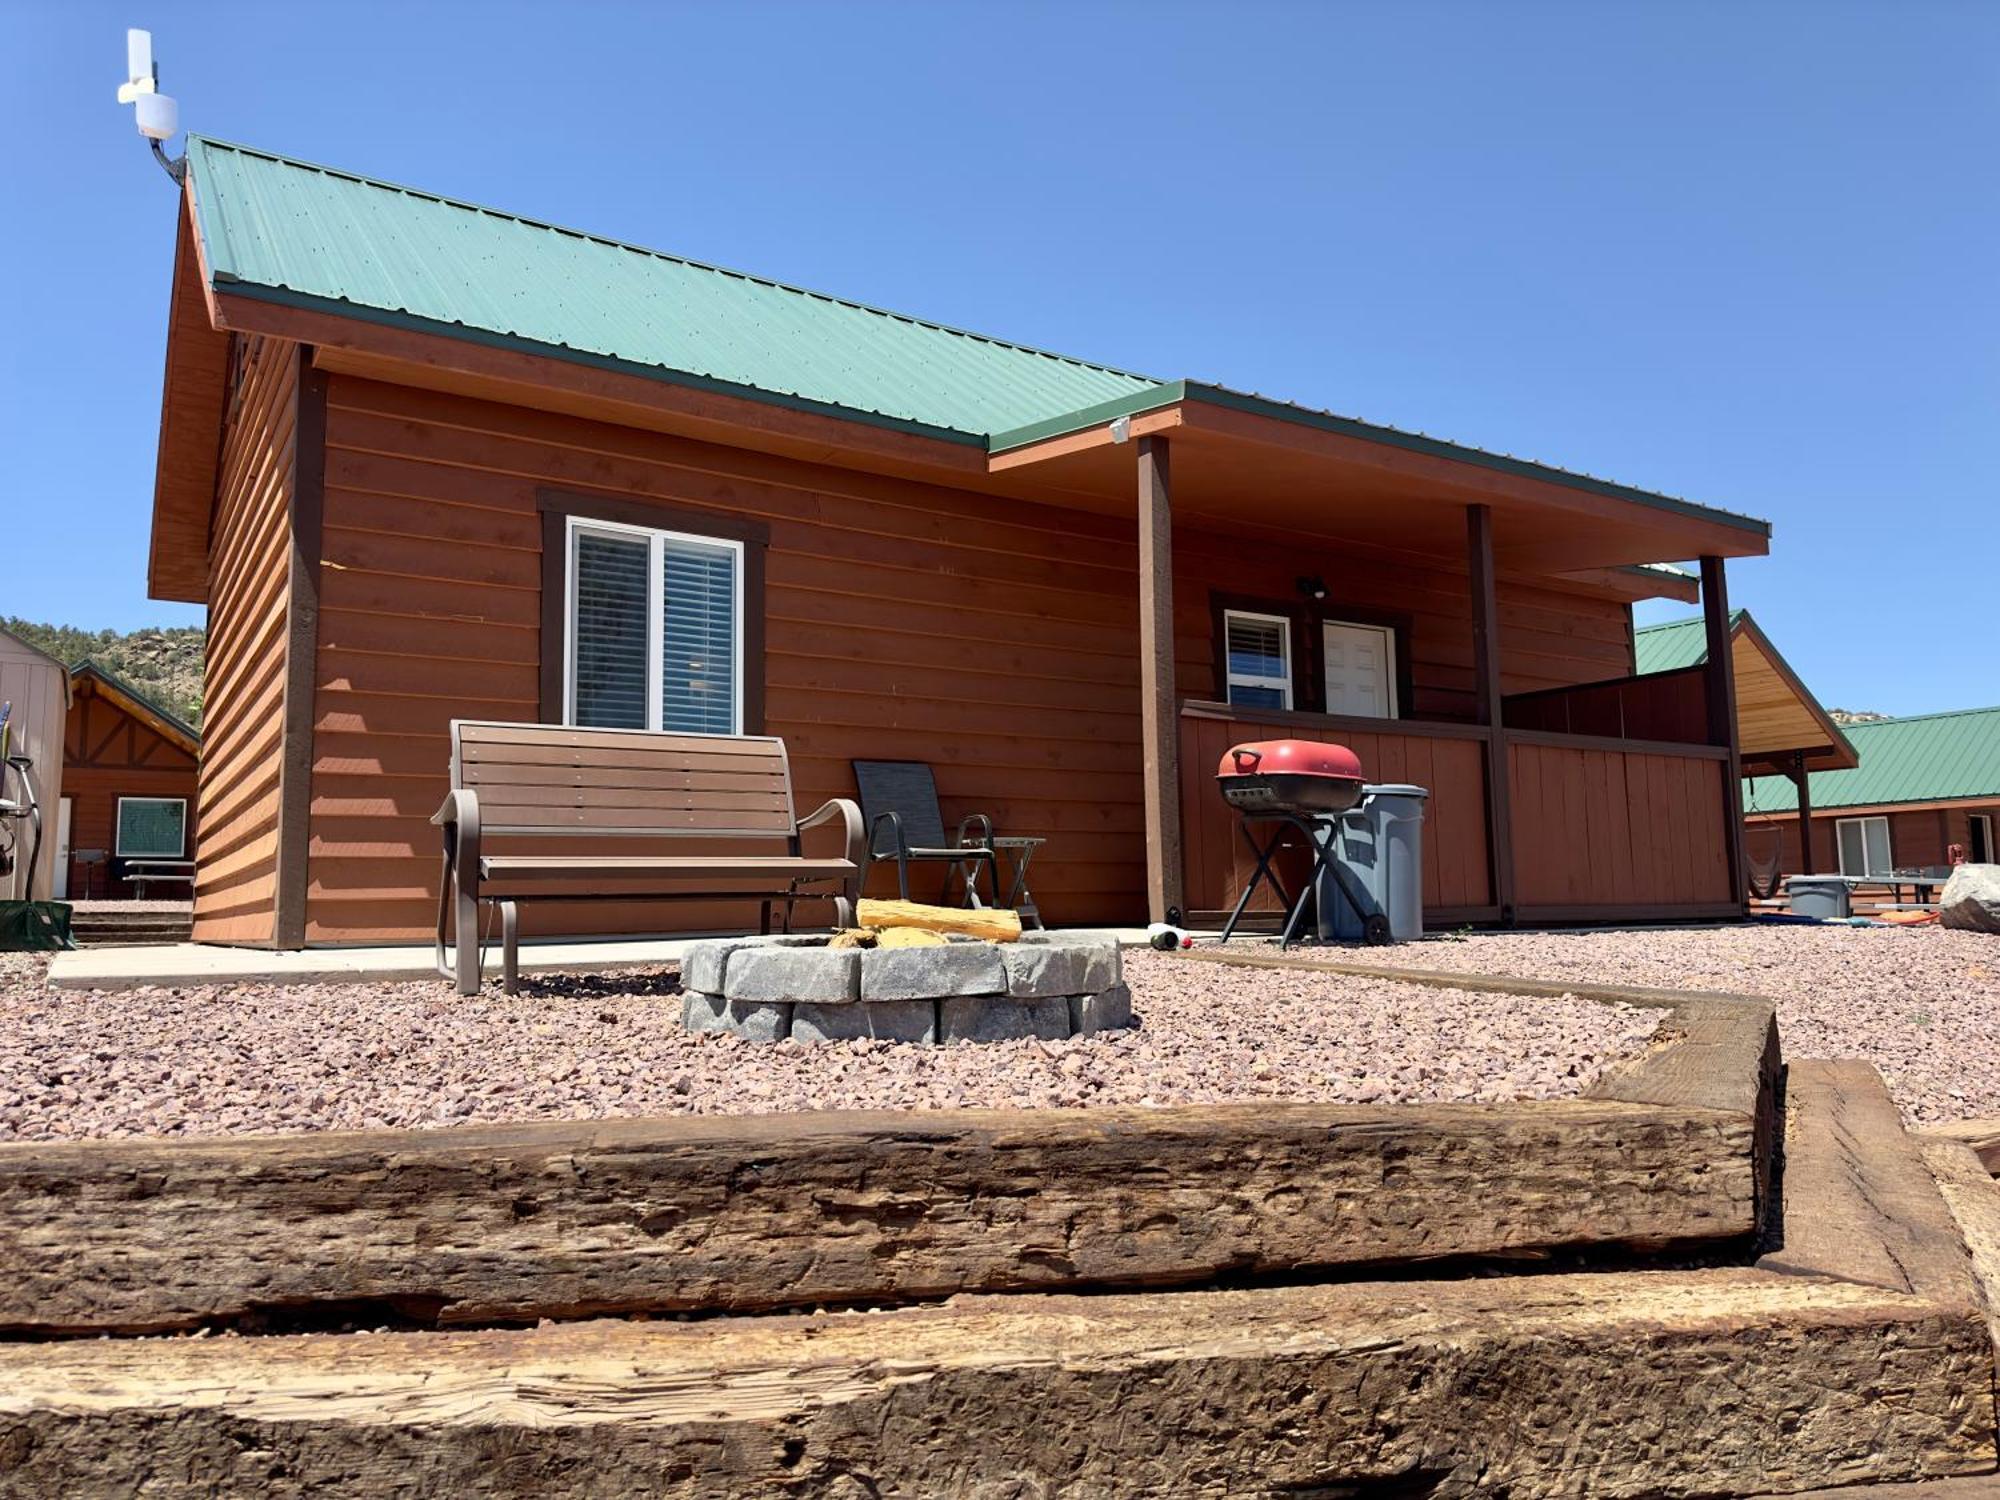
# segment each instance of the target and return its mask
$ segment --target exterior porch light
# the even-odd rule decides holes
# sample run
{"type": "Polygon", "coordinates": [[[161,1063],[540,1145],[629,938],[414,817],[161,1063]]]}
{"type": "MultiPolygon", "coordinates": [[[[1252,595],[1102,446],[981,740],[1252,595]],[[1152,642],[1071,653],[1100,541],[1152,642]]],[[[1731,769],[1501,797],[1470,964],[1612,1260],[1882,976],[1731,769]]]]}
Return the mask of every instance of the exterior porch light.
{"type": "Polygon", "coordinates": [[[1307,599],[1317,602],[1325,600],[1328,593],[1328,586],[1320,575],[1300,576],[1296,581],[1296,588],[1307,599]]]}

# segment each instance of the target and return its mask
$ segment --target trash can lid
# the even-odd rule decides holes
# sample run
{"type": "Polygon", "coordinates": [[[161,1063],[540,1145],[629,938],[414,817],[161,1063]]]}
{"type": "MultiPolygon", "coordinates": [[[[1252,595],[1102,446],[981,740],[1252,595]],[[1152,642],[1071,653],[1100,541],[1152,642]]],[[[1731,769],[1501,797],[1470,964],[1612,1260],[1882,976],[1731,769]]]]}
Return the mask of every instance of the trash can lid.
{"type": "Polygon", "coordinates": [[[1363,787],[1363,797],[1382,796],[1401,796],[1427,799],[1429,795],[1428,788],[1409,784],[1368,784],[1363,787]]]}

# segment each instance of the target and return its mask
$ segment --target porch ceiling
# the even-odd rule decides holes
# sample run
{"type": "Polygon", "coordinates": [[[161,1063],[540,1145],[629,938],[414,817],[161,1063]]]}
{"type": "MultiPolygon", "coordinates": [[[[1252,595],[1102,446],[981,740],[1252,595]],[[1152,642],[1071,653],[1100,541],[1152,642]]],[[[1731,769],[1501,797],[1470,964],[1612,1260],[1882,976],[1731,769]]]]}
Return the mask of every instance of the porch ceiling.
{"type": "MultiPolygon", "coordinates": [[[[1698,556],[1752,557],[1769,551],[1767,523],[1559,470],[1381,429],[1362,431],[1341,419],[1303,420],[1318,415],[1190,387],[1183,400],[1129,417],[1128,437],[1166,435],[1173,446],[1172,503],[1176,518],[1278,537],[1308,534],[1377,547],[1463,558],[1466,505],[1485,504],[1494,512],[1496,563],[1508,572],[1557,574],[1698,556]]],[[[1029,477],[1080,505],[1123,513],[1132,503],[1135,451],[1106,422],[996,452],[989,464],[996,474],[1029,477]]]]}

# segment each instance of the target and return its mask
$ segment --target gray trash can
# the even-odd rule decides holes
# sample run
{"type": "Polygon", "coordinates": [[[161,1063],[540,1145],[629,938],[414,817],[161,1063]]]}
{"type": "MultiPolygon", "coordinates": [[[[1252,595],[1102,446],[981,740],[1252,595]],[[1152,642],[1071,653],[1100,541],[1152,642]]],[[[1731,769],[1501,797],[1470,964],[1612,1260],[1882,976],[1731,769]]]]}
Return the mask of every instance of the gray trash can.
{"type": "MultiPolygon", "coordinates": [[[[1423,936],[1422,831],[1428,789],[1408,784],[1368,785],[1358,806],[1340,818],[1337,830],[1338,855],[1368,904],[1388,918],[1391,941],[1411,941],[1423,936]]],[[[1365,911],[1359,914],[1330,871],[1319,894],[1320,937],[1354,942],[1365,938],[1365,911]]]]}
{"type": "Polygon", "coordinates": [[[1786,878],[1786,889],[1791,912],[1795,915],[1825,919],[1843,920],[1852,916],[1851,888],[1846,878],[1838,876],[1817,876],[1795,875],[1786,878]]]}

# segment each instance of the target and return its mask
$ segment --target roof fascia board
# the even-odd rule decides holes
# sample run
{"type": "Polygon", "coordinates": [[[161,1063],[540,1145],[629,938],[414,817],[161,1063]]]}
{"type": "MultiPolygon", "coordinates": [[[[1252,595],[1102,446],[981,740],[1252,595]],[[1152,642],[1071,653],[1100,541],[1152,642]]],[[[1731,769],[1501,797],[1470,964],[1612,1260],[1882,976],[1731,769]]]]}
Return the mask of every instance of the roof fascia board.
{"type": "Polygon", "coordinates": [[[1035,423],[994,434],[986,440],[989,453],[998,455],[1073,434],[1113,421],[1122,416],[1132,416],[1177,404],[1186,398],[1186,381],[1173,381],[1035,423]]]}

